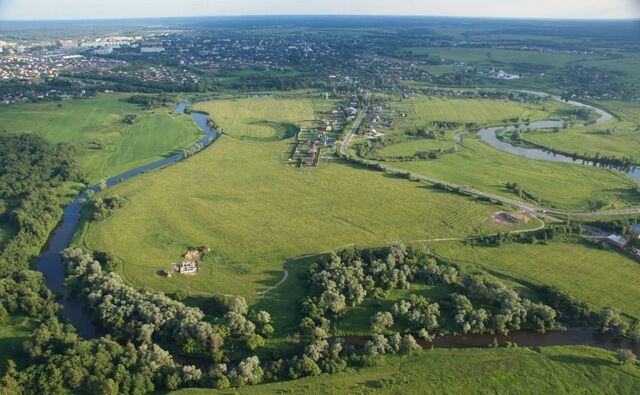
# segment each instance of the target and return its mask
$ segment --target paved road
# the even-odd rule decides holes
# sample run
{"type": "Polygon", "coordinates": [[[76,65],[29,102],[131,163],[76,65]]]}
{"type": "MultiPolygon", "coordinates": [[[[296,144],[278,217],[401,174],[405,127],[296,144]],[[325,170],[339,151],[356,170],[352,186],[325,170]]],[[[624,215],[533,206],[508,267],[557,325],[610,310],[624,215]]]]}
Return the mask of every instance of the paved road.
{"type": "Polygon", "coordinates": [[[363,108],[360,112],[355,121],[351,129],[342,143],[340,147],[340,153],[343,155],[348,155],[348,148],[351,141],[354,135],[359,128],[369,108],[369,100],[371,96],[371,92],[366,92],[364,98],[364,103],[363,108]]]}

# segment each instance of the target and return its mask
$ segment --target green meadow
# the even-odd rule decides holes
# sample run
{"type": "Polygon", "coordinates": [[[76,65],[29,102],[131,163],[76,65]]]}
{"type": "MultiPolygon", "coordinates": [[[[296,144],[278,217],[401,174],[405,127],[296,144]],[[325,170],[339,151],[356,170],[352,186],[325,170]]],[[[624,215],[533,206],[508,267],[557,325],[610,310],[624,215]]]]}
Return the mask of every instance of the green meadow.
{"type": "Polygon", "coordinates": [[[108,94],[88,99],[40,103],[18,104],[0,107],[0,133],[35,133],[54,143],[65,142],[75,145],[78,152],[77,161],[93,182],[119,174],[132,168],[150,163],[181,148],[185,148],[197,140],[201,133],[188,116],[172,114],[172,108],[161,108],[150,110],[144,110],[139,106],[126,102],[128,95],[120,94],[108,94]],[[124,116],[135,113],[137,120],[133,125],[123,122],[124,116]]]}
{"type": "Polygon", "coordinates": [[[415,96],[408,99],[393,101],[391,107],[395,114],[394,119],[396,123],[395,129],[401,132],[408,129],[423,127],[434,121],[440,121],[464,123],[474,123],[478,125],[495,125],[507,123],[516,118],[529,121],[542,120],[560,116],[565,111],[572,107],[555,101],[545,101],[541,104],[489,99],[466,99],[444,98],[425,96],[415,96]],[[402,113],[406,116],[398,116],[402,113]]]}
{"type": "Polygon", "coordinates": [[[393,144],[385,147],[379,150],[379,155],[383,157],[398,156],[414,155],[420,152],[428,152],[443,149],[447,149],[455,146],[455,142],[453,140],[445,139],[412,139],[393,144]]]}
{"type": "Polygon", "coordinates": [[[0,249],[4,246],[7,241],[11,239],[15,233],[15,229],[11,225],[7,223],[2,221],[1,223],[0,221],[0,249]]]}
{"type": "Polygon", "coordinates": [[[0,319],[0,357],[0,375],[4,374],[8,359],[15,361],[19,368],[22,368],[27,357],[23,349],[23,343],[30,338],[34,329],[36,328],[36,323],[31,319],[27,317],[17,316],[7,316],[0,319]]]}
{"type": "Polygon", "coordinates": [[[235,138],[262,141],[277,140],[293,136],[298,133],[300,126],[310,126],[316,118],[316,112],[330,110],[337,102],[330,100],[306,100],[278,99],[269,97],[267,98],[224,100],[216,100],[196,104],[193,109],[208,113],[225,134],[235,138]]]}
{"type": "Polygon", "coordinates": [[[409,171],[462,185],[468,185],[480,190],[510,197],[516,197],[503,187],[508,182],[516,182],[539,198],[544,206],[573,210],[590,210],[625,207],[638,204],[640,197],[635,190],[636,185],[634,181],[615,171],[578,165],[531,160],[497,150],[471,136],[463,138],[463,147],[455,153],[433,160],[393,163],[397,167],[409,171]]]}
{"type": "Polygon", "coordinates": [[[565,54],[531,51],[478,48],[425,47],[416,47],[412,48],[402,48],[398,51],[405,53],[410,50],[413,57],[424,58],[435,60],[445,59],[458,62],[472,63],[475,65],[502,67],[513,65],[529,65],[542,66],[546,68],[560,68],[588,61],[592,62],[600,61],[604,58],[600,55],[565,54]]]}
{"type": "Polygon", "coordinates": [[[349,393],[354,394],[376,393],[385,394],[455,394],[468,393],[491,394],[566,394],[587,393],[592,394],[637,393],[640,388],[640,369],[634,365],[621,365],[617,363],[613,354],[605,350],[578,346],[574,347],[563,347],[476,349],[435,349],[404,356],[386,356],[380,365],[371,368],[351,369],[341,373],[221,391],[202,389],[185,389],[171,393],[177,395],[234,394],[239,393],[247,394],[301,393],[327,394],[349,393]]]}
{"type": "MultiPolygon", "coordinates": [[[[193,157],[162,170],[142,175],[108,190],[106,194],[116,194],[126,198],[129,203],[103,222],[85,224],[76,242],[93,250],[110,251],[121,263],[118,269],[131,284],[168,292],[182,289],[196,293],[223,293],[252,295],[277,283],[282,277],[282,263],[284,259],[320,252],[354,243],[377,243],[425,238],[456,237],[497,231],[489,216],[500,207],[452,194],[444,193],[424,185],[336,161],[322,161],[318,168],[301,170],[287,163],[293,140],[275,141],[240,140],[224,134],[215,144],[193,157]],[[170,268],[189,245],[208,245],[214,251],[203,260],[197,275],[164,277],[158,272],[170,268]]],[[[287,119],[300,124],[308,120],[311,114],[299,112],[297,120],[287,119]]],[[[286,110],[269,111],[268,122],[280,122],[274,115],[286,110]]],[[[244,114],[243,105],[234,105],[227,110],[244,114]]],[[[240,124],[244,121],[240,115],[228,118],[240,124]]],[[[316,114],[326,106],[312,104],[316,114]]],[[[290,103],[283,100],[275,102],[289,109],[290,103]]],[[[271,101],[259,101],[273,106],[271,101]]]]}
{"type": "MultiPolygon", "coordinates": [[[[410,138],[405,137],[394,143],[386,146],[378,151],[378,155],[383,157],[396,156],[409,156],[417,153],[449,148],[456,144],[451,137],[457,132],[466,130],[465,125],[473,123],[478,126],[485,125],[492,125],[511,124],[518,120],[522,122],[564,117],[571,108],[565,104],[550,100],[539,103],[533,103],[487,99],[466,99],[444,98],[428,96],[414,96],[404,100],[398,96],[382,96],[387,99],[385,116],[392,116],[395,126],[391,129],[382,129],[381,133],[400,136],[408,131],[414,131],[421,128],[433,129],[432,123],[437,121],[458,123],[462,126],[447,131],[446,135],[438,139],[410,138]]],[[[355,139],[354,146],[360,143],[365,139],[355,139]]]]}
{"type": "Polygon", "coordinates": [[[598,102],[601,107],[615,115],[618,118],[601,125],[596,125],[579,128],[562,129],[556,133],[552,131],[542,131],[526,133],[522,137],[534,143],[569,153],[575,153],[592,157],[596,155],[602,156],[629,157],[640,163],[640,103],[635,103],[614,101],[598,102]]]}
{"type": "Polygon", "coordinates": [[[458,242],[428,243],[428,247],[438,255],[462,265],[474,266],[500,277],[515,282],[554,285],[576,298],[589,304],[597,310],[607,307],[616,307],[631,317],[640,318],[640,289],[637,285],[640,280],[640,264],[615,251],[602,250],[579,241],[573,242],[551,242],[546,245],[540,244],[535,245],[514,243],[506,244],[499,247],[487,247],[469,246],[458,242]]]}

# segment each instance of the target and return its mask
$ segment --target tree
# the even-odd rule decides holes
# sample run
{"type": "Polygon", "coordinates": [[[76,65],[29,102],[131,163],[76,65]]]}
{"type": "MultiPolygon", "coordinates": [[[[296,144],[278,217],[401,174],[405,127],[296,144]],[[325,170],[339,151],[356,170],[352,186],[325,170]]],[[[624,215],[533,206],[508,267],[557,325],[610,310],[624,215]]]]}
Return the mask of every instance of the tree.
{"type": "Polygon", "coordinates": [[[256,322],[260,323],[261,324],[269,324],[271,321],[271,317],[269,313],[265,311],[261,310],[256,315],[256,322]]]}
{"type": "Polygon", "coordinates": [[[264,346],[265,342],[263,338],[260,335],[254,334],[247,336],[246,343],[247,347],[252,351],[260,347],[264,346]]]}
{"type": "Polygon", "coordinates": [[[407,333],[404,337],[403,335],[400,345],[400,351],[404,353],[407,353],[412,354],[416,352],[421,350],[420,346],[412,335],[408,334],[407,333]]]}
{"type": "Polygon", "coordinates": [[[635,354],[630,350],[628,349],[618,349],[616,352],[616,359],[622,364],[628,364],[636,362],[637,358],[635,354]]]}
{"type": "Polygon", "coordinates": [[[627,332],[629,328],[629,324],[623,318],[620,311],[614,308],[607,308],[602,311],[601,317],[600,330],[604,333],[609,333],[618,336],[624,336],[627,332]]]}
{"type": "Polygon", "coordinates": [[[392,314],[388,312],[378,312],[373,316],[371,318],[371,330],[375,333],[379,333],[392,326],[394,322],[392,314]]]}

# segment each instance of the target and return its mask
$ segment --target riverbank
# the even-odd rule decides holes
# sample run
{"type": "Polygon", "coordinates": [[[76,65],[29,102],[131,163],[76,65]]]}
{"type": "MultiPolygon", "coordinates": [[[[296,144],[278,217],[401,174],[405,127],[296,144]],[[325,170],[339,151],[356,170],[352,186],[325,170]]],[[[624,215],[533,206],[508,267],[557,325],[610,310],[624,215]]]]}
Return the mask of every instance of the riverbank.
{"type": "MultiPolygon", "coordinates": [[[[64,209],[61,221],[51,234],[44,248],[38,257],[36,268],[45,275],[45,283],[49,289],[60,296],[59,302],[62,306],[61,317],[75,326],[79,334],[84,338],[95,338],[99,333],[98,328],[93,324],[91,316],[84,308],[84,303],[71,297],[65,284],[65,272],[60,253],[69,246],[73,237],[77,230],[80,223],[80,214],[87,197],[86,192],[82,192],[73,197],[71,202],[64,209]]],[[[184,151],[169,156],[161,160],[129,170],[121,174],[106,180],[106,186],[110,187],[141,174],[150,171],[170,165],[188,157],[184,151]]],[[[190,114],[197,127],[201,129],[205,136],[201,138],[186,151],[194,147],[200,149],[209,145],[218,137],[218,131],[208,125],[208,117],[200,112],[190,114]]],[[[183,114],[191,102],[184,99],[175,108],[175,113],[183,114]]],[[[99,190],[98,185],[87,188],[95,192],[99,190]]]]}

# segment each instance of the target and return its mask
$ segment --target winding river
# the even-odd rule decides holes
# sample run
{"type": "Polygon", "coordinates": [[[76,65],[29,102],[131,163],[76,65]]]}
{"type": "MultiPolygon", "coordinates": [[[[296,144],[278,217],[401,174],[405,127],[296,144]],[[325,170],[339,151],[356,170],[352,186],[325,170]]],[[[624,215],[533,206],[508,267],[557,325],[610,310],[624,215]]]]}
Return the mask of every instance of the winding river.
{"type": "MultiPolygon", "coordinates": [[[[75,326],[80,336],[87,338],[93,338],[99,335],[98,330],[92,321],[89,313],[84,309],[82,301],[71,298],[65,285],[65,272],[61,257],[61,252],[68,247],[80,224],[80,214],[83,207],[82,202],[88,198],[84,192],[75,196],[71,202],[64,208],[61,222],[54,230],[50,236],[48,241],[38,258],[36,268],[45,275],[45,283],[49,289],[60,296],[59,301],[63,308],[61,314],[63,318],[75,326]]],[[[106,182],[109,187],[148,171],[160,168],[177,162],[185,158],[185,153],[176,153],[165,158],[144,166],[133,169],[108,179],[106,182]]],[[[217,137],[219,132],[210,126],[206,114],[191,111],[190,116],[205,135],[189,148],[209,146],[217,137]]],[[[186,100],[179,103],[174,110],[176,114],[184,114],[186,108],[192,103],[186,100]]],[[[98,191],[98,185],[88,188],[94,191],[98,191]]]]}
{"type": "MultiPolygon", "coordinates": [[[[530,159],[566,163],[571,163],[589,166],[597,166],[599,165],[591,161],[577,159],[564,155],[537,148],[527,148],[513,145],[507,142],[500,140],[497,136],[497,131],[549,129],[557,127],[562,128],[566,122],[562,120],[546,120],[542,121],[532,122],[527,126],[522,125],[518,128],[515,126],[502,126],[490,127],[482,129],[477,132],[477,137],[493,147],[499,150],[530,159]]],[[[612,115],[601,109],[577,102],[573,101],[563,101],[559,96],[552,96],[544,93],[525,91],[528,93],[544,97],[550,97],[556,100],[578,107],[588,108],[594,111],[599,115],[594,124],[599,125],[614,119],[612,115]]],[[[611,167],[611,169],[620,171],[640,184],[640,167],[633,167],[622,169],[611,167]]],[[[460,142],[460,137],[464,134],[460,134],[456,136],[456,141],[460,142]]],[[[579,127],[585,125],[576,125],[579,127]]]]}
{"type": "MultiPolygon", "coordinates": [[[[65,285],[65,272],[60,253],[70,245],[71,241],[79,226],[83,200],[87,198],[84,192],[74,197],[71,203],[65,207],[62,220],[52,233],[47,244],[38,258],[37,269],[45,274],[45,283],[52,291],[60,296],[60,302],[63,308],[61,314],[64,319],[74,325],[81,337],[88,339],[100,336],[99,329],[93,324],[90,314],[85,310],[81,301],[70,297],[65,285]]],[[[453,348],[488,347],[496,337],[501,346],[507,341],[514,342],[521,346],[580,345],[587,345],[608,349],[629,348],[638,353],[638,346],[621,339],[599,335],[593,329],[570,329],[566,331],[542,334],[529,332],[514,332],[508,336],[490,335],[442,336],[429,343],[421,343],[424,347],[453,348]]],[[[575,163],[573,159],[559,155],[554,155],[541,150],[521,148],[502,142],[496,138],[495,132],[506,127],[496,127],[481,130],[478,134],[480,138],[498,149],[530,158],[575,163]]],[[[111,186],[145,172],[163,167],[177,162],[185,158],[184,154],[178,153],[155,162],[126,172],[107,180],[107,185],[111,186]]],[[[191,112],[190,116],[206,135],[191,146],[208,146],[218,137],[218,131],[211,127],[206,114],[191,112]]],[[[536,128],[561,126],[563,121],[539,121],[530,125],[536,128]]],[[[609,113],[593,108],[601,115],[596,123],[603,123],[613,118],[609,113]]],[[[186,100],[177,105],[175,112],[182,115],[191,102],[186,100]]],[[[346,337],[347,341],[355,344],[364,343],[369,337],[346,337]]],[[[568,102],[578,106],[587,106],[580,103],[568,102]]],[[[97,191],[99,187],[93,186],[90,190],[97,191]]]]}

